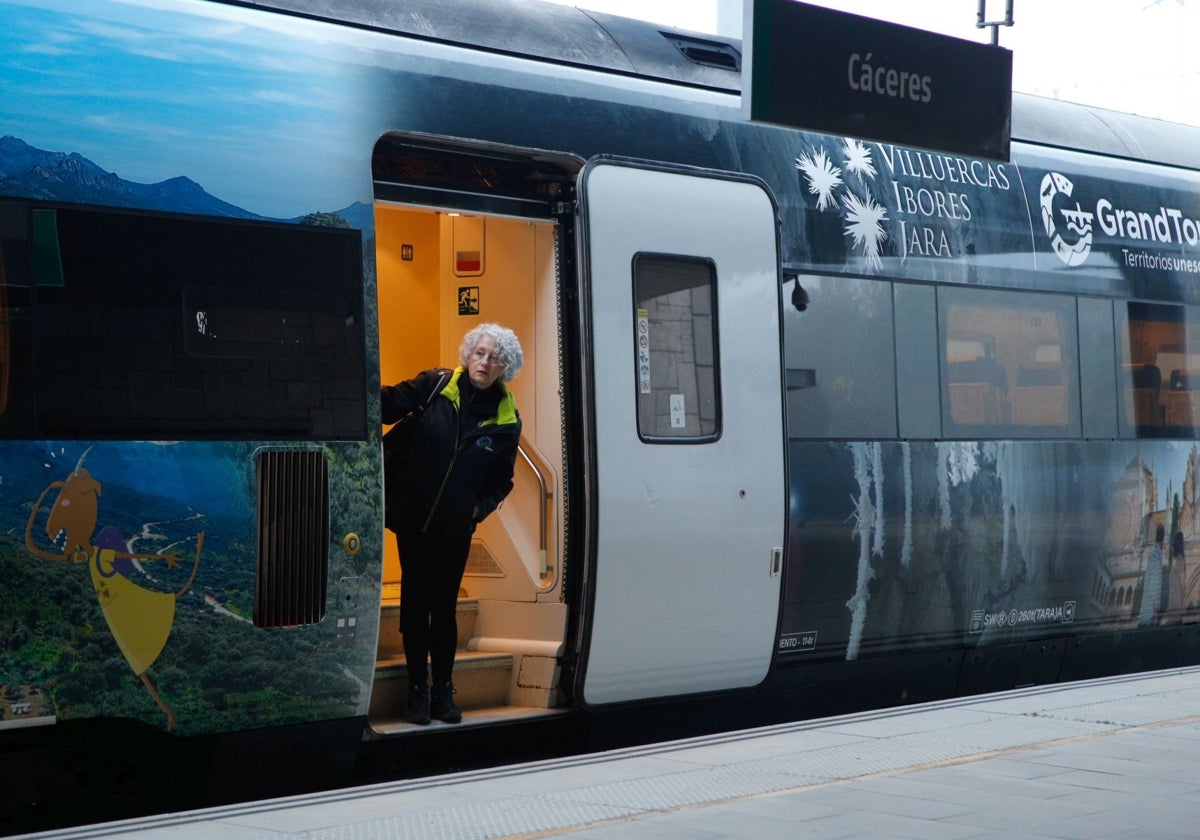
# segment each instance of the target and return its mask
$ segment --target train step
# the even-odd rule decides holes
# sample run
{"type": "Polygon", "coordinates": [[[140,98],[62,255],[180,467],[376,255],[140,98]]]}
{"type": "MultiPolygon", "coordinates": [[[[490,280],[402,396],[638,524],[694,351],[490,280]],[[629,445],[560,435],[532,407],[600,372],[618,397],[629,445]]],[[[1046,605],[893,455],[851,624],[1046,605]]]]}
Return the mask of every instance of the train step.
{"type": "MultiPolygon", "coordinates": [[[[514,658],[511,653],[476,652],[461,650],[456,655],[453,678],[456,691],[455,704],[465,711],[508,705],[514,658]]],[[[377,661],[374,685],[368,715],[373,720],[403,720],[407,715],[408,668],[402,654],[390,659],[377,661]]]]}
{"type": "MultiPolygon", "coordinates": [[[[400,612],[398,600],[389,602],[385,600],[381,610],[377,658],[382,662],[403,655],[403,638],[399,628],[400,612]]],[[[465,651],[474,635],[479,608],[477,600],[460,598],[458,602],[457,617],[457,627],[458,631],[457,650],[465,651]]]]}
{"type": "MultiPolygon", "coordinates": [[[[549,712],[555,706],[557,697],[557,652],[544,650],[540,643],[515,641],[513,648],[503,644],[504,640],[476,638],[484,628],[479,601],[460,597],[457,606],[458,640],[453,680],[456,689],[455,702],[472,719],[488,719],[549,712]]],[[[368,713],[373,728],[382,733],[390,732],[394,726],[406,729],[408,674],[399,624],[400,615],[398,585],[390,590],[386,586],[382,603],[375,676],[368,713]]],[[[503,624],[510,615],[502,610],[491,622],[503,624]]]]}

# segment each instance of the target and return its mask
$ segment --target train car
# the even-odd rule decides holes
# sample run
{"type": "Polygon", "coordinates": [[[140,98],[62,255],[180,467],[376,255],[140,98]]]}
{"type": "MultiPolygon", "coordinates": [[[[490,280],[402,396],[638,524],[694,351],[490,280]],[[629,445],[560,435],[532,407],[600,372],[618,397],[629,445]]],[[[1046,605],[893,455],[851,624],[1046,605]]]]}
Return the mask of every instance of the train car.
{"type": "Polygon", "coordinates": [[[83,823],[817,716],[1200,662],[1200,337],[1200,129],[1014,94],[1011,160],[995,161],[749,123],[741,117],[739,42],[528,0],[264,0],[255,3],[208,0],[3,0],[0,12],[0,578],[0,743],[7,769],[0,825],[11,831],[83,823]],[[524,424],[513,494],[476,532],[461,590],[456,684],[464,722],[421,727],[406,723],[395,540],[384,528],[379,387],[454,360],[464,331],[485,320],[514,328],[527,357],[513,388],[524,424]]]}

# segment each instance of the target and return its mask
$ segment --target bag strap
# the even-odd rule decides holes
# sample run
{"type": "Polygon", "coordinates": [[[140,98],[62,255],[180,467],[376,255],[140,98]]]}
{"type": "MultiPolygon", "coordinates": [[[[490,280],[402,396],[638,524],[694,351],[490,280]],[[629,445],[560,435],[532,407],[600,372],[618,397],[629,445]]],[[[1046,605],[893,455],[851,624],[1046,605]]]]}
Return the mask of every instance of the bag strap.
{"type": "Polygon", "coordinates": [[[388,433],[417,419],[424,414],[428,407],[441,391],[452,372],[447,369],[438,369],[439,376],[433,387],[422,402],[413,407],[408,413],[401,417],[388,433]]]}
{"type": "Polygon", "coordinates": [[[438,369],[439,376],[433,388],[424,401],[419,407],[419,413],[423,414],[428,407],[444,387],[452,372],[448,369],[438,369]]]}
{"type": "Polygon", "coordinates": [[[408,425],[412,422],[421,418],[425,411],[442,390],[450,376],[455,371],[450,371],[443,367],[438,367],[438,381],[433,384],[433,389],[426,395],[425,399],[418,403],[405,415],[393,425],[383,437],[386,439],[398,436],[398,429],[408,425]]]}

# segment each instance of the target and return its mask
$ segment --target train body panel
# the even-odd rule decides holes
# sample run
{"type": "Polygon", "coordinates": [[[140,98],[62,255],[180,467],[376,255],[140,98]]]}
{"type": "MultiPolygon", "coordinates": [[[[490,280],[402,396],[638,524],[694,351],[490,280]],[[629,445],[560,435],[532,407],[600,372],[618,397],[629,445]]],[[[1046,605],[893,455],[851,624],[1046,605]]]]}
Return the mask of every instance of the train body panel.
{"type": "MultiPolygon", "coordinates": [[[[1200,659],[1200,523],[1195,276],[1200,272],[1200,130],[1016,96],[1011,161],[991,161],[746,123],[740,115],[735,43],[537,3],[362,2],[336,22],[322,3],[114,2],[0,3],[6,101],[0,110],[0,495],[2,739],[56,768],[16,793],[44,803],[85,786],[51,758],[104,730],[168,757],[189,753],[193,794],[171,808],[363,779],[364,762],[383,775],[524,758],[554,732],[566,751],[1200,659]],[[421,731],[403,722],[397,550],[384,528],[378,386],[456,359],[463,331],[482,320],[502,321],[521,336],[528,364],[513,384],[525,427],[513,494],[478,530],[462,588],[457,676],[467,722],[421,731]],[[281,742],[274,786],[249,771],[281,742]]],[[[42,807],[18,824],[32,827],[103,814],[42,807]]]]}

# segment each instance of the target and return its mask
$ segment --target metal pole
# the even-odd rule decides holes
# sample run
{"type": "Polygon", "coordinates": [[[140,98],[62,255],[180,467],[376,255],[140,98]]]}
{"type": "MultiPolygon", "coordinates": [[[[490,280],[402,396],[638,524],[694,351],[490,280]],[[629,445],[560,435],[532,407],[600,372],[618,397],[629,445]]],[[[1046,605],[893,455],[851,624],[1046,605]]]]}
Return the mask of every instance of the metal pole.
{"type": "Polygon", "coordinates": [[[1006,11],[1004,20],[987,21],[986,8],[987,0],[978,0],[976,28],[991,28],[991,45],[999,46],[998,32],[1000,26],[1012,26],[1014,22],[1013,12],[1014,0],[1006,0],[1006,11]]]}

